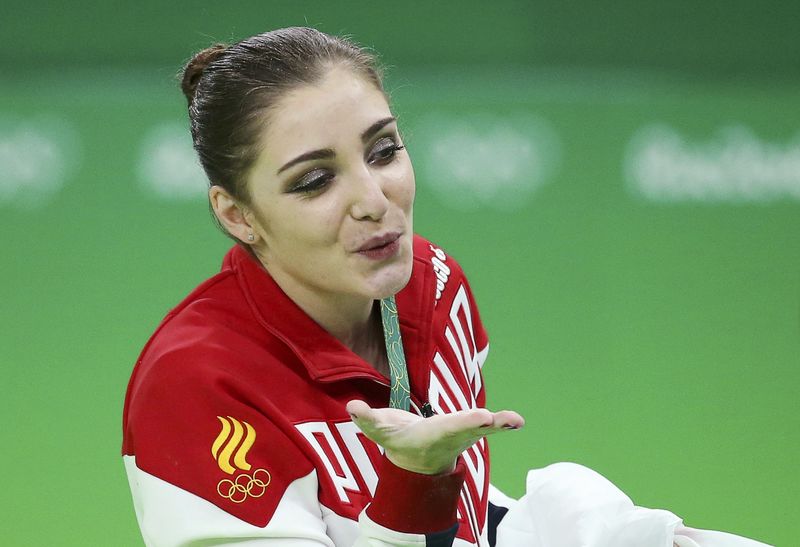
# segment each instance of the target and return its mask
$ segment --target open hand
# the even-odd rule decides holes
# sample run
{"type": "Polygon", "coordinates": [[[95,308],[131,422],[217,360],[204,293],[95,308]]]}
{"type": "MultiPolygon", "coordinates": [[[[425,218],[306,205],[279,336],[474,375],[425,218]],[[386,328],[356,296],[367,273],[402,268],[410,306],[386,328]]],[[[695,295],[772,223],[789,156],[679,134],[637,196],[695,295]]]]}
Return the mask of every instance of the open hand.
{"type": "Polygon", "coordinates": [[[518,429],[524,425],[524,419],[514,411],[492,412],[486,409],[474,409],[424,418],[413,413],[398,409],[386,408],[372,409],[365,401],[351,400],[346,407],[354,422],[367,437],[384,448],[386,456],[394,465],[413,472],[425,474],[435,474],[452,471],[458,456],[482,437],[499,431],[518,429]]]}

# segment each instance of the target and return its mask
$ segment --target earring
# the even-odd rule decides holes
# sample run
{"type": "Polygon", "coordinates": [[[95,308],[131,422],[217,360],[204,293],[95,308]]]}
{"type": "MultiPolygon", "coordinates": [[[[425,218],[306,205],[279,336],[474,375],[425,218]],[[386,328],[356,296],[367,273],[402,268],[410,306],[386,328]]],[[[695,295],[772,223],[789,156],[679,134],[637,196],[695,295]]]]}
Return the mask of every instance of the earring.
{"type": "Polygon", "coordinates": [[[253,233],[249,233],[247,237],[247,238],[249,242],[253,242],[255,238],[253,233]]]}

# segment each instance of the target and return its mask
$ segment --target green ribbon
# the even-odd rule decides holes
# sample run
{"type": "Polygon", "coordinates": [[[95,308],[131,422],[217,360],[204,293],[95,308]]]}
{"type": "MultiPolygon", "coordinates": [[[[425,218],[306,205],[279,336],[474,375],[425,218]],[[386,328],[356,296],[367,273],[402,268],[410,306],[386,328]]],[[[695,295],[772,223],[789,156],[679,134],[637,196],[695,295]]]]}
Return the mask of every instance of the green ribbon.
{"type": "Polygon", "coordinates": [[[410,407],[410,387],[400,330],[395,296],[391,296],[380,301],[383,329],[390,373],[390,399],[389,404],[390,408],[397,408],[408,411],[410,407]]]}

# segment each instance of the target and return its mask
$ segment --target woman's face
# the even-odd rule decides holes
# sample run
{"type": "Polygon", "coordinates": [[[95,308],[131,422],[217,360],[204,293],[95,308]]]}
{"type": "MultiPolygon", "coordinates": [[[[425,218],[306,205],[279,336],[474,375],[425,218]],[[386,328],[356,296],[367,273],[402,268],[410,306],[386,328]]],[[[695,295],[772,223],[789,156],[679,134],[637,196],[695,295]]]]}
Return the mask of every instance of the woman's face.
{"type": "Polygon", "coordinates": [[[269,113],[269,122],[261,140],[261,152],[248,178],[250,197],[251,225],[258,236],[254,249],[274,279],[288,294],[311,293],[322,298],[363,297],[377,299],[396,293],[409,281],[412,265],[412,208],[415,191],[413,167],[399,137],[396,123],[382,92],[347,68],[334,66],[318,84],[300,87],[284,95],[269,113]]]}

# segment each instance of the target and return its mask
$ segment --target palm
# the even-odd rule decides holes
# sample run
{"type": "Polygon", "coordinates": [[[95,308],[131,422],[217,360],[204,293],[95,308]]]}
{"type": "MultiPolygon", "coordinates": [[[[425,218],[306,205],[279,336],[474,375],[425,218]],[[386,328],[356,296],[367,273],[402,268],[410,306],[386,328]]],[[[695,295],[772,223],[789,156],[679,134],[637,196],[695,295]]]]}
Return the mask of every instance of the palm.
{"type": "Polygon", "coordinates": [[[491,412],[485,409],[475,409],[423,418],[410,412],[389,408],[374,409],[362,401],[354,400],[347,403],[347,409],[354,421],[366,436],[384,448],[387,456],[395,465],[417,473],[434,474],[450,470],[459,454],[483,437],[505,429],[518,429],[524,425],[524,421],[520,415],[512,411],[491,412]]]}

